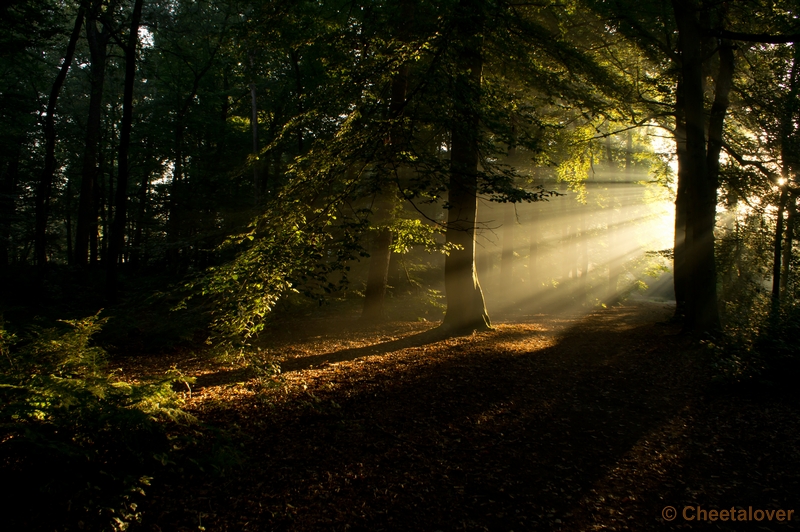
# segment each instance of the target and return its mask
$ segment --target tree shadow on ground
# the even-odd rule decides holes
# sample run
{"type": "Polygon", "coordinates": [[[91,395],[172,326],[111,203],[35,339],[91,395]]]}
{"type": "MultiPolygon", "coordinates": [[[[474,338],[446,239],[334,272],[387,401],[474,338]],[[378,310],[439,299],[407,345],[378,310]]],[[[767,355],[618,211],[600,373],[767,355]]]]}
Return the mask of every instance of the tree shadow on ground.
{"type": "Polygon", "coordinates": [[[356,348],[352,348],[321,354],[292,358],[281,363],[281,371],[285,373],[347,361],[351,361],[363,357],[378,357],[396,352],[405,349],[426,346],[456,336],[464,336],[468,333],[454,331],[441,327],[437,327],[420,333],[413,334],[391,341],[356,348]]]}
{"type": "MultiPolygon", "coordinates": [[[[664,529],[660,512],[665,504],[684,502],[695,480],[682,464],[709,471],[711,462],[693,446],[692,408],[701,393],[704,376],[687,352],[687,341],[670,328],[642,322],[639,310],[624,308],[596,313],[563,330],[555,341],[534,328],[508,327],[468,337],[437,339],[434,332],[360,349],[325,354],[329,357],[364,358],[356,364],[310,370],[307,389],[297,388],[286,402],[263,404],[256,398],[225,413],[246,435],[247,467],[212,485],[198,478],[198,486],[175,485],[172,497],[162,492],[160,501],[175,501],[153,525],[170,528],[188,527],[197,512],[204,512],[204,525],[216,529],[267,530],[514,530],[664,529]]],[[[746,483],[751,474],[745,462],[728,473],[746,483]]],[[[731,501],[709,491],[702,504],[723,506],[731,501]]]]}

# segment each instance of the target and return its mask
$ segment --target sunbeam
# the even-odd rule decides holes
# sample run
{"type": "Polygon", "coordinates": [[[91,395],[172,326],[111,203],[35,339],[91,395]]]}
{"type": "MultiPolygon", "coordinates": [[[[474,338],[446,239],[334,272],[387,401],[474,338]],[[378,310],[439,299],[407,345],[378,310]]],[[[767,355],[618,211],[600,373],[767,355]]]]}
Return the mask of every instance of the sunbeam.
{"type": "Polygon", "coordinates": [[[481,244],[476,261],[490,313],[583,312],[599,305],[613,304],[630,295],[666,300],[672,299],[669,266],[662,251],[672,248],[674,207],[665,189],[652,184],[626,183],[589,183],[587,187],[586,202],[581,204],[573,194],[555,197],[546,202],[513,205],[484,202],[479,211],[481,226],[478,237],[481,244]],[[509,222],[515,226],[509,230],[509,222]]]}

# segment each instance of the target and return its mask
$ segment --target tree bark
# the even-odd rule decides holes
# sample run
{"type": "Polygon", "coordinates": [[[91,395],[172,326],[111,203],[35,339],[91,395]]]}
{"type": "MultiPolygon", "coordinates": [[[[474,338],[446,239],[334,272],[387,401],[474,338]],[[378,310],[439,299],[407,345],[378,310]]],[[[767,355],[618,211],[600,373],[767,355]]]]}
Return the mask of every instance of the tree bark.
{"type": "Polygon", "coordinates": [[[697,17],[698,9],[693,0],[672,0],[679,31],[679,47],[683,88],[686,142],[688,208],[687,213],[687,233],[691,230],[691,240],[687,249],[687,263],[690,276],[690,289],[687,294],[686,323],[687,330],[698,333],[709,332],[720,328],[716,291],[716,273],[714,247],[714,234],[716,215],[716,184],[713,180],[707,159],[708,155],[706,147],[703,72],[703,60],[701,44],[701,32],[697,17]]]}
{"type": "MultiPolygon", "coordinates": [[[[388,280],[389,267],[391,258],[392,231],[387,227],[381,228],[373,241],[365,295],[364,305],[362,313],[362,320],[379,320],[383,318],[385,313],[384,304],[388,280]]],[[[382,216],[383,220],[376,220],[380,223],[385,223],[392,206],[385,204],[377,206],[378,211],[387,214],[382,216]]]]}
{"type": "Polygon", "coordinates": [[[780,297],[787,289],[792,253],[796,207],[796,194],[791,190],[792,184],[792,176],[798,165],[798,155],[792,147],[793,138],[796,134],[795,118],[798,107],[798,71],[800,56],[800,48],[793,44],[794,52],[790,74],[789,91],[785,98],[782,112],[780,128],[781,142],[781,154],[783,187],[787,190],[786,204],[788,208],[781,262],[781,272],[778,305],[780,301],[780,297]]]}
{"type": "Polygon", "coordinates": [[[772,311],[774,317],[780,309],[781,268],[782,248],[784,221],[784,212],[788,197],[788,184],[784,183],[781,187],[781,193],[779,201],[773,245],[773,269],[772,298],[772,311]]]}
{"type": "MultiPolygon", "coordinates": [[[[380,230],[372,245],[362,318],[368,320],[381,319],[386,315],[384,306],[391,258],[391,247],[393,235],[388,226],[380,230]]],[[[402,117],[406,101],[410,68],[407,64],[401,66],[393,77],[391,85],[391,99],[387,117],[394,122],[402,117]]],[[[380,224],[386,224],[392,217],[392,212],[396,202],[396,196],[390,183],[390,176],[383,176],[383,182],[379,183],[380,189],[377,194],[375,220],[380,224]]],[[[391,149],[402,144],[406,137],[397,133],[401,130],[393,123],[390,129],[387,141],[391,149]]],[[[404,14],[404,22],[408,25],[412,16],[412,8],[410,0],[403,0],[400,7],[404,14]]],[[[407,31],[402,27],[395,29],[402,41],[407,35],[407,31]]],[[[397,150],[391,150],[392,155],[397,150]]]]}
{"type": "MultiPolygon", "coordinates": [[[[300,60],[299,55],[296,49],[291,49],[289,54],[295,76],[295,86],[298,110],[298,114],[302,115],[304,112],[303,96],[304,92],[302,75],[299,64],[300,60]]],[[[304,138],[302,126],[298,128],[297,136],[298,148],[298,154],[302,155],[304,152],[304,138]]]]}
{"type": "Polygon", "coordinates": [[[252,150],[254,159],[253,164],[253,181],[254,201],[257,206],[260,201],[262,186],[259,170],[260,164],[258,160],[259,154],[258,112],[257,101],[257,87],[254,82],[250,84],[251,98],[251,119],[252,141],[252,150]]]}
{"type": "Polygon", "coordinates": [[[176,130],[174,136],[174,162],[172,179],[170,185],[168,208],[169,213],[167,227],[167,237],[168,247],[167,256],[170,267],[176,271],[180,269],[180,259],[179,240],[181,236],[182,224],[181,216],[184,208],[182,195],[183,163],[184,156],[183,151],[183,144],[184,128],[182,112],[177,118],[176,130]]]}
{"type": "Polygon", "coordinates": [[[58,98],[73,58],[77,42],[80,35],[85,13],[85,5],[82,1],[79,7],[74,26],[67,47],[62,64],[50,92],[44,125],[45,147],[45,162],[42,176],[37,186],[35,197],[34,257],[36,264],[41,267],[47,262],[47,225],[49,213],[49,204],[56,167],[55,150],[56,135],[55,126],[55,110],[58,98]]]}
{"type": "Polygon", "coordinates": [[[183,186],[184,166],[184,139],[186,124],[186,119],[199,89],[200,82],[213,65],[218,47],[212,54],[208,61],[202,69],[194,75],[193,85],[183,104],[176,114],[175,120],[173,174],[170,186],[168,206],[167,239],[168,246],[167,255],[167,262],[172,269],[177,271],[181,268],[180,259],[180,240],[183,229],[183,212],[186,208],[183,186]]]}
{"type": "Polygon", "coordinates": [[[86,266],[89,256],[89,248],[92,228],[96,222],[93,206],[96,192],[94,185],[97,175],[98,155],[102,114],[102,103],[106,65],[107,43],[110,34],[107,26],[100,32],[97,27],[97,19],[99,8],[99,2],[93,8],[91,17],[87,17],[86,32],[90,50],[91,63],[90,84],[90,99],[84,150],[76,232],[75,253],[75,263],[79,266],[86,266]]]}
{"type": "Polygon", "coordinates": [[[138,268],[143,261],[144,257],[143,249],[144,243],[144,231],[145,217],[147,210],[147,199],[150,181],[150,171],[148,170],[143,175],[137,194],[138,199],[135,218],[135,227],[131,251],[131,263],[134,268],[138,268]]]}
{"type": "Polygon", "coordinates": [[[136,71],[136,58],[138,43],[138,36],[143,0],[135,0],[132,14],[127,46],[125,50],[125,76],[123,98],[122,121],[120,129],[120,140],[118,156],[118,173],[115,214],[111,228],[107,260],[107,273],[106,296],[109,301],[116,301],[118,293],[118,262],[124,246],[124,236],[127,218],[128,189],[129,173],[129,153],[133,114],[133,94],[136,71]]]}
{"type": "MultiPolygon", "coordinates": [[[[383,317],[385,312],[384,306],[391,256],[392,232],[388,227],[384,227],[379,233],[373,243],[373,247],[370,257],[370,264],[365,295],[365,300],[362,317],[366,319],[379,319],[383,317]]],[[[404,65],[392,79],[392,98],[389,111],[390,118],[395,120],[401,117],[406,97],[409,67],[404,65]]],[[[382,190],[378,192],[376,204],[376,221],[380,224],[385,224],[391,219],[395,201],[396,194],[386,188],[391,188],[388,182],[381,183],[382,190]]],[[[389,142],[394,143],[398,142],[397,135],[390,135],[389,142]]]]}
{"type": "Polygon", "coordinates": [[[796,214],[796,198],[794,193],[789,192],[787,203],[788,212],[786,214],[786,223],[782,259],[782,267],[780,285],[782,295],[785,294],[786,290],[789,285],[788,281],[791,265],[792,252],[794,233],[794,226],[796,214]]]}
{"type": "Polygon", "coordinates": [[[10,264],[12,233],[11,228],[16,212],[16,203],[15,199],[19,175],[20,160],[22,156],[22,151],[24,139],[24,135],[19,135],[15,141],[13,149],[8,161],[0,170],[0,273],[4,272],[10,264]]]}
{"type": "Polygon", "coordinates": [[[447,309],[443,325],[458,330],[483,330],[491,326],[475,267],[475,239],[477,214],[479,111],[483,60],[481,50],[482,45],[480,36],[483,24],[482,5],[476,0],[462,0],[459,4],[456,40],[461,46],[458,57],[458,71],[454,96],[454,114],[453,118],[446,239],[448,243],[457,246],[445,259],[445,285],[447,309]]]}
{"type": "Polygon", "coordinates": [[[675,115],[675,137],[678,167],[677,186],[675,204],[675,218],[673,264],[673,282],[676,301],[675,320],[683,321],[686,313],[686,299],[689,288],[689,274],[687,270],[686,253],[688,236],[686,223],[688,208],[687,177],[688,164],[686,149],[686,134],[682,90],[683,83],[678,81],[675,115]]]}
{"type": "MultiPolygon", "coordinates": [[[[609,255],[608,268],[608,285],[606,291],[605,302],[609,305],[615,305],[619,303],[620,299],[618,288],[620,278],[623,272],[623,258],[620,254],[621,248],[619,235],[621,229],[622,211],[622,199],[618,197],[619,185],[609,187],[608,228],[609,255]],[[620,216],[616,217],[618,200],[620,203],[620,216]]],[[[628,179],[632,168],[632,136],[629,131],[626,143],[625,166],[625,174],[628,179]]],[[[609,137],[607,156],[610,168],[615,168],[609,137]]]]}

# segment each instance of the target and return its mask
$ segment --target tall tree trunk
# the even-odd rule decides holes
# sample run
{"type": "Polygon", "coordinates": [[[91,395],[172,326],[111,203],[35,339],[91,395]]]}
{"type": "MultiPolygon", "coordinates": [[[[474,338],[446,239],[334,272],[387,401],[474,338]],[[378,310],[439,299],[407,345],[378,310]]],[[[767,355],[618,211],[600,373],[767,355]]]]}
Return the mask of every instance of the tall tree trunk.
{"type": "Polygon", "coordinates": [[[131,252],[131,264],[136,268],[140,267],[143,257],[143,242],[145,218],[147,210],[147,195],[149,189],[150,175],[150,171],[143,173],[142,180],[137,195],[138,198],[135,219],[135,227],[133,237],[131,252]]]}
{"type": "MultiPolygon", "coordinates": [[[[385,296],[388,280],[388,274],[391,257],[392,231],[387,227],[383,227],[379,232],[373,243],[370,260],[363,312],[362,317],[368,319],[378,319],[383,317],[385,296]]],[[[394,120],[401,118],[407,90],[409,68],[405,64],[393,78],[392,83],[392,99],[389,111],[390,118],[394,120]]],[[[379,225],[387,223],[391,219],[396,197],[388,180],[382,184],[376,202],[376,221],[379,225]]],[[[398,142],[397,136],[390,133],[389,144],[398,142]]]]}
{"type": "MultiPolygon", "coordinates": [[[[622,207],[620,203],[620,216],[617,218],[617,202],[622,200],[617,196],[619,189],[619,185],[612,185],[609,189],[609,200],[607,224],[609,255],[608,264],[608,282],[605,299],[606,304],[613,305],[619,303],[619,294],[618,290],[619,280],[623,272],[623,259],[621,255],[621,248],[619,235],[622,207]]],[[[632,137],[629,131],[626,145],[625,168],[626,181],[628,181],[631,162],[632,137]]],[[[614,161],[609,136],[607,148],[607,158],[609,166],[616,172],[616,165],[614,161]]]]}
{"type": "Polygon", "coordinates": [[[502,205],[503,213],[503,224],[500,269],[500,295],[504,303],[510,303],[509,299],[517,288],[515,281],[513,272],[514,268],[514,244],[516,217],[516,209],[514,203],[507,203],[502,205]]]}
{"type": "Polygon", "coordinates": [[[589,261],[588,238],[587,232],[586,211],[589,205],[580,205],[580,238],[579,242],[580,256],[580,292],[581,290],[580,299],[583,302],[588,301],[588,281],[589,261]]]}
{"type": "Polygon", "coordinates": [[[262,185],[259,170],[260,165],[259,160],[259,143],[258,120],[257,93],[257,87],[254,82],[250,84],[251,98],[251,121],[252,139],[253,167],[253,187],[255,204],[258,205],[261,199],[262,185]]]}
{"type": "Polygon", "coordinates": [[[798,155],[793,147],[796,130],[796,116],[798,108],[798,92],[800,88],[798,82],[798,67],[800,67],[800,47],[793,43],[793,59],[790,72],[789,91],[785,98],[782,112],[780,128],[781,142],[781,154],[783,187],[787,190],[787,197],[786,202],[788,206],[782,260],[779,297],[787,289],[792,253],[796,207],[796,195],[792,190],[792,176],[798,165],[798,155]]]}
{"type": "Polygon", "coordinates": [[[688,233],[687,220],[688,207],[687,174],[688,162],[686,148],[686,134],[682,90],[683,83],[678,81],[675,115],[675,137],[678,167],[677,186],[675,204],[675,216],[673,266],[673,282],[676,301],[675,320],[681,321],[685,318],[686,310],[686,300],[690,280],[686,258],[688,233]]]}
{"type": "Polygon", "coordinates": [[[139,34],[139,29],[143,0],[135,0],[131,18],[131,22],[127,46],[125,50],[125,75],[123,99],[122,120],[120,131],[120,140],[118,156],[118,173],[115,216],[111,228],[107,260],[107,273],[106,296],[109,301],[116,301],[118,293],[117,265],[124,246],[124,234],[126,226],[127,216],[129,169],[129,151],[132,126],[133,100],[133,94],[136,71],[136,58],[139,34]]]}
{"type": "Polygon", "coordinates": [[[787,205],[788,210],[786,219],[785,236],[783,249],[781,279],[780,281],[781,295],[785,294],[788,286],[788,282],[791,264],[794,230],[794,226],[796,214],[796,195],[790,191],[788,196],[787,205]]]}
{"type": "Polygon", "coordinates": [[[708,153],[706,149],[703,71],[703,57],[701,45],[701,29],[697,19],[699,9],[693,0],[672,0],[679,31],[679,46],[683,87],[685,123],[686,128],[687,186],[688,193],[687,232],[691,230],[691,241],[687,251],[687,261],[691,284],[687,296],[686,329],[700,333],[718,329],[720,325],[716,293],[716,273],[714,247],[714,232],[716,216],[716,186],[707,161],[708,153]]]}
{"type": "Polygon", "coordinates": [[[65,228],[67,252],[67,262],[70,266],[74,265],[73,238],[72,201],[73,203],[73,179],[69,177],[66,184],[65,197],[66,208],[65,211],[65,228]]]}
{"type": "Polygon", "coordinates": [[[4,272],[10,264],[11,237],[12,233],[11,228],[16,212],[16,203],[15,199],[19,175],[19,169],[24,139],[24,135],[19,135],[14,144],[13,150],[7,162],[0,170],[0,273],[4,272]]]}
{"type": "Polygon", "coordinates": [[[167,228],[167,235],[168,249],[167,254],[168,262],[171,268],[176,271],[179,269],[179,242],[181,230],[181,219],[182,209],[184,208],[182,195],[183,163],[183,139],[184,127],[181,120],[176,126],[174,141],[174,162],[173,173],[170,188],[168,208],[169,214],[167,228]]]}
{"type": "Polygon", "coordinates": [[[56,135],[55,128],[55,109],[58,98],[74,55],[77,41],[80,35],[85,13],[85,3],[81,2],[62,63],[50,92],[44,125],[45,147],[45,162],[42,176],[36,188],[35,201],[34,254],[35,261],[38,266],[42,266],[47,262],[46,241],[47,224],[49,213],[49,204],[56,167],[55,150],[56,135]]]}
{"type": "Polygon", "coordinates": [[[102,32],[98,30],[96,17],[100,5],[95,5],[93,9],[93,17],[87,17],[86,32],[90,50],[91,63],[90,86],[90,99],[84,150],[76,232],[75,253],[75,263],[80,266],[86,266],[89,256],[89,248],[92,228],[96,223],[93,206],[96,192],[94,185],[97,178],[98,151],[101,131],[102,103],[105,75],[107,48],[107,43],[109,36],[109,30],[105,26],[102,32]]]}
{"type": "Polygon", "coordinates": [[[541,232],[540,221],[540,213],[541,209],[540,202],[537,202],[532,205],[533,212],[531,218],[531,224],[529,228],[529,256],[528,260],[529,276],[529,282],[532,291],[532,295],[538,296],[541,288],[541,281],[539,269],[539,240],[541,232]]]}
{"type": "Polygon", "coordinates": [[[781,187],[781,192],[776,220],[776,225],[773,243],[773,270],[772,299],[772,312],[774,318],[780,309],[780,296],[782,245],[784,221],[784,212],[788,197],[788,184],[784,183],[781,187]]]}
{"type": "MultiPolygon", "coordinates": [[[[263,166],[259,160],[259,136],[258,113],[257,91],[255,61],[252,52],[249,55],[249,60],[252,81],[249,85],[251,96],[251,117],[250,121],[251,125],[252,141],[253,167],[253,184],[254,202],[257,207],[261,201],[261,197],[264,187],[260,171],[263,166]]],[[[227,122],[228,106],[226,95],[226,100],[223,106],[223,125],[227,122]]],[[[223,82],[226,94],[228,85],[227,72],[223,72],[223,82]]]]}
{"type": "MultiPolygon", "coordinates": [[[[391,257],[392,231],[387,227],[382,227],[372,245],[362,318],[368,320],[384,318],[385,313],[384,305],[391,257]]],[[[403,64],[392,78],[391,99],[388,111],[388,117],[393,123],[390,129],[387,141],[393,155],[400,150],[394,149],[402,146],[407,137],[402,132],[403,125],[399,123],[406,101],[408,87],[409,65],[403,64]]],[[[382,179],[375,203],[375,222],[379,225],[386,224],[393,216],[392,212],[397,201],[397,196],[391,183],[391,176],[382,176],[382,179]]],[[[402,0],[400,7],[404,14],[404,23],[409,24],[412,17],[412,0],[402,0]]],[[[406,40],[407,30],[402,26],[395,31],[401,40],[406,40]]]]}
{"type": "MultiPolygon", "coordinates": [[[[389,267],[391,260],[392,231],[386,226],[380,228],[372,243],[364,304],[362,315],[363,320],[381,320],[385,315],[384,303],[388,280],[389,267]]],[[[388,222],[391,215],[392,205],[386,198],[377,198],[376,203],[376,210],[378,215],[374,222],[378,224],[384,224],[388,222]]]]}
{"type": "MultiPolygon", "coordinates": [[[[105,167],[105,158],[101,150],[98,159],[98,171],[94,174],[92,187],[94,191],[93,196],[91,222],[89,228],[89,266],[97,265],[98,260],[104,260],[107,249],[109,226],[109,220],[112,213],[111,197],[113,190],[107,190],[104,178],[106,174],[105,167]],[[100,240],[100,226],[104,237],[100,240]]],[[[113,188],[113,183],[109,177],[109,189],[113,188]]]]}
{"type": "MultiPolygon", "coordinates": [[[[296,49],[290,49],[290,59],[295,76],[295,87],[298,110],[298,114],[302,115],[304,112],[303,95],[304,93],[302,75],[299,62],[300,60],[299,55],[296,49]]],[[[298,154],[304,154],[304,138],[302,126],[298,128],[297,136],[298,148],[298,154]]]]}
{"type": "Polygon", "coordinates": [[[729,95],[731,88],[734,69],[734,52],[730,41],[722,40],[718,48],[719,60],[719,70],[715,80],[715,97],[711,108],[708,127],[707,167],[709,184],[713,187],[715,202],[720,165],[720,155],[722,144],[724,121],[729,105],[729,95]]]}
{"type": "Polygon", "coordinates": [[[462,0],[458,5],[456,40],[460,45],[454,102],[451,153],[446,242],[459,247],[450,252],[445,261],[445,287],[447,302],[447,309],[443,325],[455,329],[485,329],[491,326],[475,267],[475,239],[478,197],[478,162],[479,112],[482,69],[483,64],[481,35],[483,23],[482,4],[477,0],[462,0]]]}
{"type": "Polygon", "coordinates": [[[215,49],[210,59],[200,71],[195,74],[191,91],[184,100],[183,104],[176,114],[175,122],[173,160],[174,165],[168,204],[167,241],[168,245],[167,256],[167,261],[170,267],[177,272],[181,268],[179,243],[183,227],[183,213],[188,206],[184,204],[186,199],[184,193],[184,138],[186,126],[186,119],[199,89],[199,85],[201,80],[214,64],[215,49]]]}

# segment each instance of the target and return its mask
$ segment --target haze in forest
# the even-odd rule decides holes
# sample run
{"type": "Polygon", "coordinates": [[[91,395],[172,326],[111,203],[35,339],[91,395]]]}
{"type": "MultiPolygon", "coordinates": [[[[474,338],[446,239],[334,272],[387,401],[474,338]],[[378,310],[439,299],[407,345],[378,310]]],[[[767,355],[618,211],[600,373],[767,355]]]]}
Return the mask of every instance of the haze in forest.
{"type": "Polygon", "coordinates": [[[622,528],[668,520],[656,504],[761,505],[775,514],[796,497],[797,401],[787,395],[800,373],[800,248],[796,237],[800,186],[800,17],[797,1],[581,0],[536,3],[489,0],[16,0],[0,5],[0,469],[15,493],[1,501],[12,529],[134,529],[141,522],[154,529],[449,529],[465,514],[464,529],[497,530],[622,528]],[[770,396],[768,408],[748,400],[753,389],[770,396]]]}

